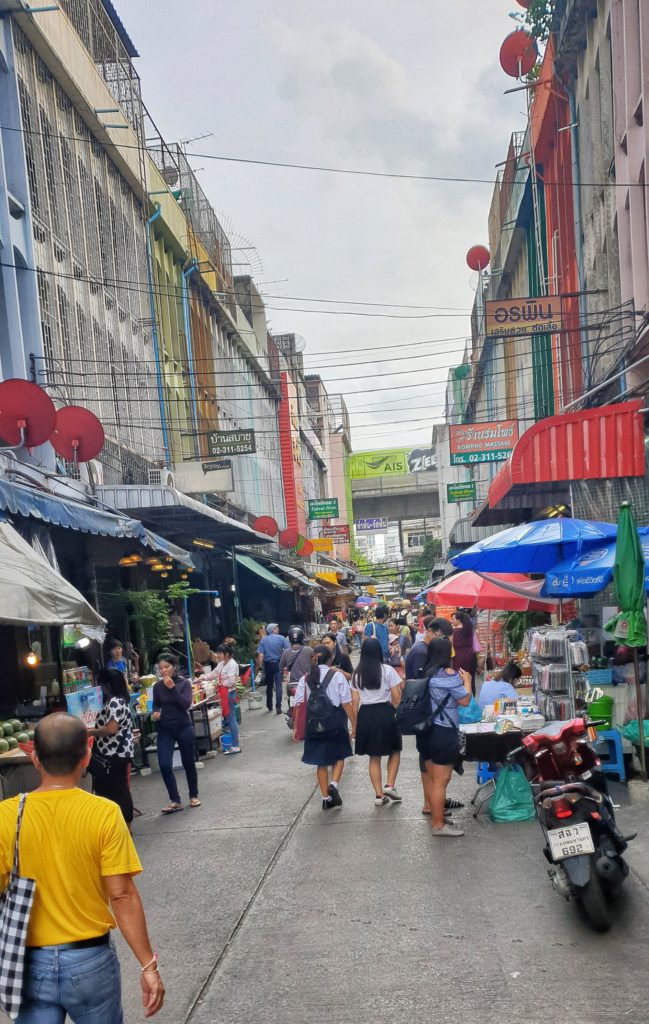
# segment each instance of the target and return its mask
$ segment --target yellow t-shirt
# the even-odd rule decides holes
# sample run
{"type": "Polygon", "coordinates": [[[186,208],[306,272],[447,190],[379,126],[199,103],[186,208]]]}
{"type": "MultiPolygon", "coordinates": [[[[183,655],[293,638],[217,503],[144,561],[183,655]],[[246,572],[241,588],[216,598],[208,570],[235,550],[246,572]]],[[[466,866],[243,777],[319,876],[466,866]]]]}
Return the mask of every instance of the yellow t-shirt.
{"type": "MultiPolygon", "coordinates": [[[[27,940],[27,946],[55,945],[103,935],[115,925],[103,879],[107,876],[123,874],[134,875],[143,870],[118,804],[75,788],[28,793],[21,827],[19,850],[19,873],[36,881],[36,890],[30,918],[27,940]]],[[[0,892],[5,888],[12,862],[18,802],[17,797],[0,802],[0,892]]]]}

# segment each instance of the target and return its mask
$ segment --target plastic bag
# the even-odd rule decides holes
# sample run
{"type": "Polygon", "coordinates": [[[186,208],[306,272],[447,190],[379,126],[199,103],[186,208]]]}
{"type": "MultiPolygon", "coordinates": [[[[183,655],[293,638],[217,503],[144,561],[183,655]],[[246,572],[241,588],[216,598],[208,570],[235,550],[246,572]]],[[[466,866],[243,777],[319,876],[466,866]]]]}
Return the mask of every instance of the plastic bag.
{"type": "Polygon", "coordinates": [[[496,780],[495,791],[489,803],[489,814],[492,821],[498,823],[525,821],[535,818],[535,810],[531,787],[521,768],[517,765],[506,765],[499,773],[496,780]]]}
{"type": "MultiPolygon", "coordinates": [[[[626,685],[627,689],[627,699],[624,720],[624,724],[628,723],[637,722],[638,717],[638,708],[637,695],[635,681],[628,681],[626,685]]],[[[641,713],[644,720],[647,716],[646,685],[641,683],[640,690],[641,713]]],[[[636,742],[637,740],[637,732],[636,734],[636,742]]]]}
{"type": "Polygon", "coordinates": [[[478,722],[482,720],[482,712],[475,698],[473,697],[468,705],[458,707],[459,720],[460,724],[470,724],[478,722]]]}
{"type": "MultiPolygon", "coordinates": [[[[639,730],[637,720],[634,720],[625,725],[622,731],[622,735],[634,745],[639,746],[639,730]]],[[[649,746],[649,720],[643,720],[643,733],[645,746],[649,746]]]]}

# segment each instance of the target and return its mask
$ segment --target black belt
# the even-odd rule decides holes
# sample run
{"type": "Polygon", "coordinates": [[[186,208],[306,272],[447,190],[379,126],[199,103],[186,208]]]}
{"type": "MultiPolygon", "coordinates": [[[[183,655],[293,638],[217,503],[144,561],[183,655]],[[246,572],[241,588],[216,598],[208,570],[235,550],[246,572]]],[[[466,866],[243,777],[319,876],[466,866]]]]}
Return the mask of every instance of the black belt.
{"type": "Polygon", "coordinates": [[[51,946],[41,946],[29,947],[29,949],[35,950],[50,949],[55,948],[62,951],[97,947],[109,945],[110,939],[110,931],[103,935],[86,939],[65,943],[56,944],[51,946]]]}

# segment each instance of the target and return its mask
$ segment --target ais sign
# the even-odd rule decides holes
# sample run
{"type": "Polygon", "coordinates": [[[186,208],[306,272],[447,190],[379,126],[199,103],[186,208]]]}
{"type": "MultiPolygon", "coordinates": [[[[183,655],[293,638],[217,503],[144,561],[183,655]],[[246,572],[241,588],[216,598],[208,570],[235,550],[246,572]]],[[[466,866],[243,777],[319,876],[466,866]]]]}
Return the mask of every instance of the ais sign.
{"type": "Polygon", "coordinates": [[[351,479],[362,479],[389,476],[401,476],[425,471],[436,470],[437,464],[436,451],[432,448],[404,449],[400,448],[356,453],[351,454],[349,458],[349,475],[351,479]]]}
{"type": "Polygon", "coordinates": [[[487,337],[513,337],[534,334],[551,334],[562,330],[562,320],[561,299],[556,295],[539,298],[524,298],[490,301],[485,302],[485,332],[487,337]]]}
{"type": "Polygon", "coordinates": [[[518,424],[516,420],[507,421],[454,425],[449,427],[450,457],[451,465],[462,465],[507,460],[518,438],[518,424]]]}

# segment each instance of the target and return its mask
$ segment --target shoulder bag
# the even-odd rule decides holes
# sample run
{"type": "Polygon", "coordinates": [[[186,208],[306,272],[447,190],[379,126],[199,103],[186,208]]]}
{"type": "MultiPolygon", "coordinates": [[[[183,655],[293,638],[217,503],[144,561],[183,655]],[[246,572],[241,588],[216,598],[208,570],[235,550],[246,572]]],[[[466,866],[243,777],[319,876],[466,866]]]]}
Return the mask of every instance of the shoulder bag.
{"type": "Polygon", "coordinates": [[[25,951],[28,925],[36,887],[34,880],[21,877],[19,873],[19,839],[22,820],[27,794],[22,794],[19,801],[17,817],[12,869],[9,875],[7,887],[0,897],[0,1007],[13,1021],[18,1017],[22,999],[25,951]]]}

